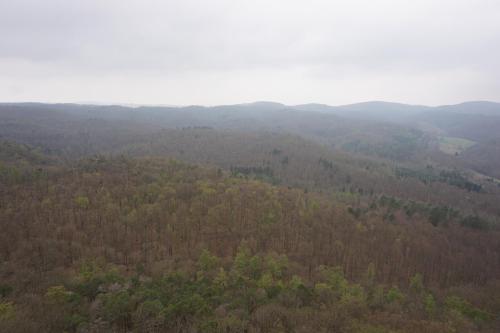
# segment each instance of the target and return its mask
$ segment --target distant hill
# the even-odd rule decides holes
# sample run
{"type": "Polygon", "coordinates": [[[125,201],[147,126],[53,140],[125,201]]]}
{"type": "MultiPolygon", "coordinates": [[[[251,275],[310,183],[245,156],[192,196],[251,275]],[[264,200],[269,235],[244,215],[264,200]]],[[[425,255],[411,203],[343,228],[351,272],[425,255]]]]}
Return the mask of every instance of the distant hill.
{"type": "Polygon", "coordinates": [[[195,106],[171,108],[167,107],[146,107],[130,108],[119,106],[92,106],[69,104],[0,104],[0,128],[4,139],[20,140],[24,143],[35,144],[48,139],[37,134],[49,132],[55,144],[62,150],[61,144],[71,146],[72,138],[79,133],[88,136],[90,145],[100,145],[102,140],[111,145],[112,140],[104,139],[109,131],[106,127],[112,122],[117,126],[122,126],[124,140],[131,135],[139,135],[143,133],[150,133],[163,128],[206,127],[222,129],[259,131],[263,130],[281,133],[293,133],[329,146],[344,147],[348,150],[362,152],[390,158],[408,158],[415,152],[421,151],[425,146],[425,139],[423,133],[413,130],[408,127],[389,123],[382,124],[367,120],[349,118],[327,113],[304,111],[277,103],[265,102],[208,107],[195,106]],[[407,143],[412,144],[413,150],[406,148],[407,143]],[[394,147],[388,150],[383,147],[394,147]]]}
{"type": "Polygon", "coordinates": [[[418,105],[410,105],[398,103],[393,103],[377,101],[359,103],[341,106],[337,108],[339,111],[338,115],[348,116],[363,119],[369,119],[383,121],[401,122],[405,120],[406,118],[431,109],[430,107],[418,105]]]}
{"type": "Polygon", "coordinates": [[[450,167],[466,167],[499,178],[500,163],[489,157],[496,153],[494,142],[500,138],[500,116],[494,115],[500,104],[492,102],[468,102],[456,105],[434,107],[375,101],[339,106],[331,106],[323,104],[308,104],[289,106],[277,102],[259,101],[261,102],[206,107],[202,106],[169,107],[155,106],[128,107],[116,105],[45,104],[39,103],[0,103],[0,139],[17,141],[22,143],[48,147],[74,156],[112,149],[136,142],[138,138],[165,129],[175,129],[193,127],[207,127],[215,129],[242,131],[265,131],[284,134],[295,134],[329,147],[352,153],[395,161],[412,161],[418,164],[453,150],[441,151],[440,144],[445,137],[447,142],[461,142],[463,138],[474,142],[470,146],[458,150],[460,157],[452,160],[446,157],[437,157],[438,161],[450,167]]]}
{"type": "Polygon", "coordinates": [[[294,109],[305,111],[324,112],[331,113],[346,117],[350,117],[362,119],[368,119],[384,121],[405,121],[409,117],[422,113],[429,112],[433,113],[440,112],[449,112],[466,114],[483,115],[500,116],[500,103],[485,101],[474,101],[453,105],[446,105],[434,107],[421,105],[411,105],[407,104],[378,101],[365,102],[338,106],[332,106],[324,104],[316,104],[316,103],[297,105],[293,106],[294,109]]]}
{"type": "Polygon", "coordinates": [[[436,109],[444,111],[460,113],[473,114],[487,115],[500,116],[500,103],[485,101],[471,101],[455,105],[446,105],[437,107],[436,109]]]}

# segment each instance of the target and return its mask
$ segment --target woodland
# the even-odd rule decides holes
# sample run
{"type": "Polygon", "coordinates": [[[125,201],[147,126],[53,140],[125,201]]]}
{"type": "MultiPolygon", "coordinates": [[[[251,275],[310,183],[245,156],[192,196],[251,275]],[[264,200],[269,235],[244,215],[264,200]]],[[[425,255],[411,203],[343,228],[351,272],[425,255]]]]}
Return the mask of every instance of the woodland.
{"type": "Polygon", "coordinates": [[[500,328],[500,186],[495,142],[500,139],[500,106],[473,104],[435,108],[372,103],[338,107],[318,105],[286,106],[277,103],[263,102],[230,106],[185,108],[101,106],[66,104],[0,104],[0,332],[388,332],[498,332],[500,328]],[[399,117],[386,118],[396,110],[399,117]]]}

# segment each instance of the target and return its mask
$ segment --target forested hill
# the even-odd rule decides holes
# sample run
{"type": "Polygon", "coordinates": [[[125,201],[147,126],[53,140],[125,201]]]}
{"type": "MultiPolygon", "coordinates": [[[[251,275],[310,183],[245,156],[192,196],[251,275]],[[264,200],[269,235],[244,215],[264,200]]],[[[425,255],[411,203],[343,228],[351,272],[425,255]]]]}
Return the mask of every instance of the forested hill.
{"type": "Polygon", "coordinates": [[[319,105],[286,106],[278,103],[263,102],[228,106],[183,108],[102,106],[66,104],[0,104],[0,332],[460,332],[498,332],[500,328],[500,180],[496,176],[496,107],[494,102],[482,111],[483,102],[451,107],[422,107],[378,102],[339,107],[319,105]],[[489,124],[482,133],[478,132],[484,118],[489,124]],[[385,116],[397,112],[397,120],[385,116]],[[370,117],[358,116],[373,111],[370,117]]]}
{"type": "MultiPolygon", "coordinates": [[[[3,139],[31,145],[51,155],[72,159],[95,154],[129,154],[133,156],[167,156],[193,163],[210,164],[277,183],[305,188],[309,190],[342,189],[360,193],[376,193],[439,205],[452,205],[471,214],[499,215],[498,197],[500,180],[494,178],[497,171],[497,145],[492,141],[477,142],[464,138],[442,136],[406,125],[370,120],[355,120],[325,112],[301,111],[302,106],[289,107],[276,103],[256,103],[205,108],[201,107],[168,108],[162,107],[146,107],[96,106],[65,104],[0,104],[0,135],[3,139]]],[[[381,113],[387,103],[366,103],[349,107],[358,110],[364,106],[381,113]]],[[[398,112],[404,105],[390,104],[385,113],[398,112]]],[[[415,118],[420,107],[410,107],[415,118]]],[[[417,117],[428,117],[429,108],[425,108],[425,112],[417,117]]],[[[448,135],[462,135],[456,131],[448,135]]],[[[473,132],[482,132],[477,128],[473,132]]]]}
{"type": "Polygon", "coordinates": [[[368,206],[353,206],[319,193],[273,186],[260,181],[235,178],[220,169],[206,168],[158,158],[132,159],[123,158],[86,158],[65,166],[47,168],[38,163],[23,164],[18,160],[3,166],[0,215],[2,225],[1,242],[1,287],[2,295],[0,329],[8,332],[83,330],[235,331],[249,329],[266,332],[287,330],[324,331],[430,331],[492,329],[498,308],[498,291],[500,234],[497,230],[479,231],[461,224],[464,218],[450,211],[447,226],[435,226],[427,221],[425,207],[407,205],[386,197],[374,197],[368,206]],[[10,168],[19,168],[21,163],[25,168],[22,173],[5,173],[10,168]]]}
{"type": "Polygon", "coordinates": [[[118,153],[133,156],[156,156],[173,157],[187,162],[217,166],[238,175],[260,179],[271,183],[292,186],[314,191],[339,192],[353,193],[361,198],[380,194],[438,205],[449,206],[471,213],[490,215],[493,220],[497,220],[496,216],[500,216],[500,208],[497,204],[500,193],[500,188],[495,183],[474,177],[469,173],[437,165],[421,165],[409,163],[388,163],[382,159],[375,159],[358,154],[354,155],[341,150],[331,149],[295,135],[264,132],[246,132],[205,128],[186,128],[175,130],[164,130],[134,144],[124,146],[118,153]]]}
{"type": "Polygon", "coordinates": [[[93,152],[106,146],[110,148],[132,141],[140,134],[154,132],[163,128],[206,127],[251,131],[269,131],[283,133],[293,133],[325,145],[357,153],[398,161],[404,160],[419,161],[431,157],[441,163],[448,163],[449,155],[453,156],[453,166],[472,169],[488,176],[500,178],[500,163],[497,150],[500,130],[500,104],[489,102],[472,102],[449,106],[431,107],[379,102],[371,102],[335,107],[318,104],[288,106],[278,103],[260,102],[256,103],[208,107],[193,106],[187,107],[145,107],[101,106],[69,104],[0,103],[0,134],[3,139],[39,145],[45,145],[72,155],[93,152]]]}

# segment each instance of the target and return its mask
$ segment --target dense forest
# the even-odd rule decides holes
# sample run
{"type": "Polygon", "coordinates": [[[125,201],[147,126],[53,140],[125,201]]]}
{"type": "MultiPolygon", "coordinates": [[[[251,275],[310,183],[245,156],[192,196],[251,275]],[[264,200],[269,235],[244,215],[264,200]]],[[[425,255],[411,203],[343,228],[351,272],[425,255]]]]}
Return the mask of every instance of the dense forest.
{"type": "Polygon", "coordinates": [[[498,332],[500,325],[500,192],[495,156],[486,159],[497,134],[489,128],[475,135],[481,119],[494,126],[499,114],[490,104],[485,115],[466,111],[464,106],[434,108],[375,104],[339,107],[312,105],[286,107],[273,102],[233,106],[172,108],[26,104],[0,104],[0,332],[451,332],[498,332]],[[385,116],[395,108],[407,110],[389,122],[385,116]],[[460,116],[449,122],[451,111],[460,116]]]}

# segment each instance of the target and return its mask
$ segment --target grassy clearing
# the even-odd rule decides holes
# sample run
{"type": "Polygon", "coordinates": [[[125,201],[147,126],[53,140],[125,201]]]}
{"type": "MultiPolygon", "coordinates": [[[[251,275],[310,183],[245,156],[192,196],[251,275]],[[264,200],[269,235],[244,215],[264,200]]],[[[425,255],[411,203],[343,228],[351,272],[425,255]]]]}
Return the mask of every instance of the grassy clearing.
{"type": "Polygon", "coordinates": [[[439,143],[439,149],[443,152],[447,154],[454,155],[459,154],[476,144],[475,142],[467,139],[462,138],[450,137],[441,137],[439,143]]]}

